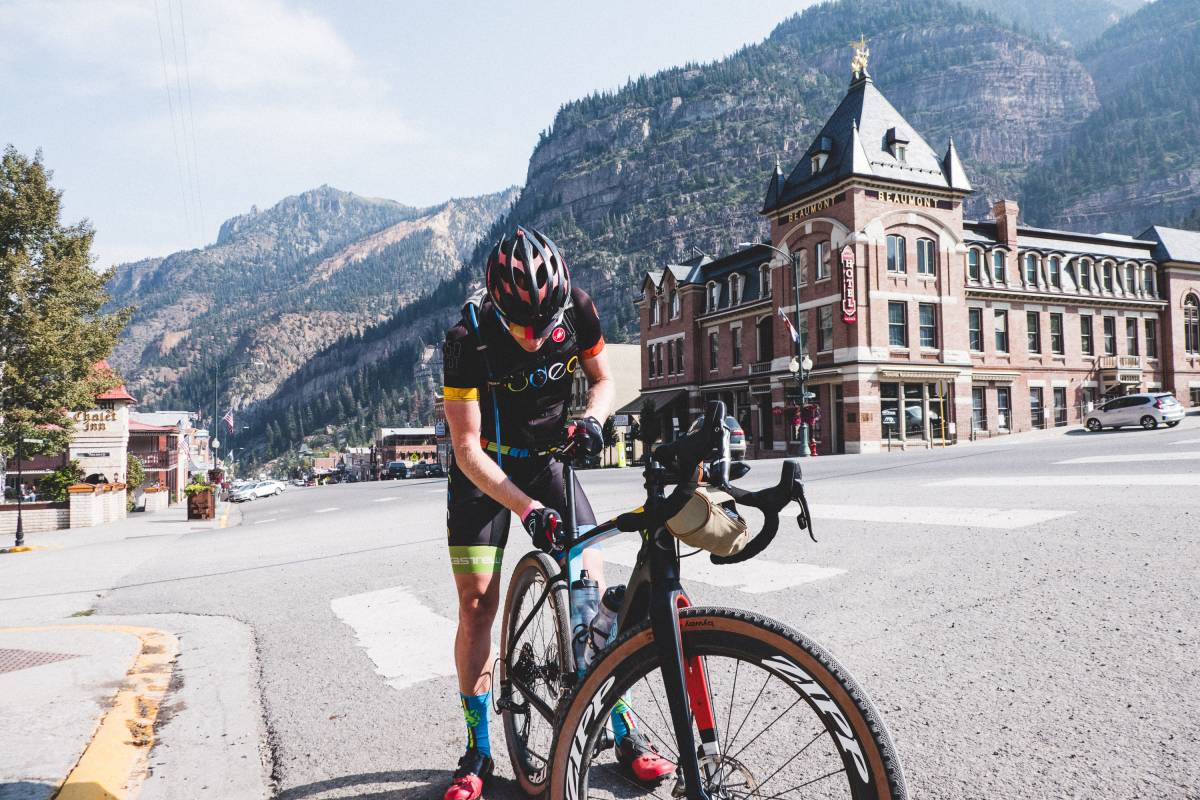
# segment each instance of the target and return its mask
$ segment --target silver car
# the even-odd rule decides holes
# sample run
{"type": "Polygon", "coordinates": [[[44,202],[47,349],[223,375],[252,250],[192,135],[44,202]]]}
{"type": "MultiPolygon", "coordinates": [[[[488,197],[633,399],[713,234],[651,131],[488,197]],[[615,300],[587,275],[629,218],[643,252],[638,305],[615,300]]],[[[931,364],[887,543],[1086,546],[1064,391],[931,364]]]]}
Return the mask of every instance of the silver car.
{"type": "Polygon", "coordinates": [[[1115,428],[1138,425],[1147,430],[1156,428],[1160,423],[1172,428],[1181,421],[1185,411],[1172,394],[1159,392],[1127,395],[1109,400],[1089,413],[1085,418],[1084,425],[1090,431],[1097,432],[1106,427],[1115,428]]]}

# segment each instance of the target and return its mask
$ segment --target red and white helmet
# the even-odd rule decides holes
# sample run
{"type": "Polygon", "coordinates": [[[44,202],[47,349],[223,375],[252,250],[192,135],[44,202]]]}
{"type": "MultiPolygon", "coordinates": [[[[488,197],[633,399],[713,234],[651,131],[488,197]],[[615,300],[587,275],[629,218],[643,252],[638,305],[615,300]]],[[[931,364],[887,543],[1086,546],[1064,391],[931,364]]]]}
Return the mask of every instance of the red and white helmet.
{"type": "Polygon", "coordinates": [[[517,227],[515,235],[502,237],[489,254],[486,269],[487,292],[503,320],[515,333],[531,340],[545,337],[560,321],[570,301],[571,285],[569,271],[557,247],[548,237],[531,228],[517,227]]]}

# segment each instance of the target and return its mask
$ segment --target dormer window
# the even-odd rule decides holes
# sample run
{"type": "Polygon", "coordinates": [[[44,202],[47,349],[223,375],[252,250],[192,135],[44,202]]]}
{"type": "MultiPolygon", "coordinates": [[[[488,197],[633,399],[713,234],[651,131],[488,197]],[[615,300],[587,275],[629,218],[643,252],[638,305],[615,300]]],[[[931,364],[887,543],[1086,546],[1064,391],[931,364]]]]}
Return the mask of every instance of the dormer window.
{"type": "Polygon", "coordinates": [[[811,171],[814,175],[820,172],[823,168],[827,159],[827,155],[823,153],[816,153],[811,158],[811,171]]]}
{"type": "Polygon", "coordinates": [[[759,289],[759,294],[760,298],[770,297],[772,293],[771,282],[771,273],[769,264],[762,264],[759,269],[760,284],[759,289]]]}
{"type": "Polygon", "coordinates": [[[906,163],[906,145],[900,143],[896,143],[893,149],[893,153],[897,161],[901,163],[906,163]]]}
{"type": "Polygon", "coordinates": [[[742,290],[742,276],[738,273],[733,273],[729,279],[729,289],[730,305],[736,305],[741,302],[742,290]]]}
{"type": "Polygon", "coordinates": [[[817,139],[810,157],[811,173],[814,175],[821,171],[827,163],[829,155],[832,151],[832,139],[826,136],[822,136],[817,139]]]}
{"type": "Polygon", "coordinates": [[[900,163],[906,163],[906,158],[907,146],[909,140],[906,134],[900,131],[895,126],[887,130],[886,141],[887,147],[895,159],[900,163]]]}
{"type": "Polygon", "coordinates": [[[677,319],[680,315],[681,310],[680,305],[680,300],[678,292],[676,289],[672,288],[669,293],[669,297],[670,319],[677,319]]]}
{"type": "Polygon", "coordinates": [[[707,283],[706,304],[706,311],[715,311],[718,307],[720,290],[718,284],[714,281],[707,283]]]}

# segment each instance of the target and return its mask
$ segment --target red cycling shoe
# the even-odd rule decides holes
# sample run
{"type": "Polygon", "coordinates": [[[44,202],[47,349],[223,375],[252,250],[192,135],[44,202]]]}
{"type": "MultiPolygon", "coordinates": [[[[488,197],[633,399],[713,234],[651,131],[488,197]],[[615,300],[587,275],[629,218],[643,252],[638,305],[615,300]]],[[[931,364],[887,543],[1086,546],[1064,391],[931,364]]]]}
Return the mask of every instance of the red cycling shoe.
{"type": "Polygon", "coordinates": [[[638,782],[647,785],[655,785],[676,772],[676,765],[659,754],[657,750],[639,730],[634,730],[629,732],[616,747],[617,760],[632,776],[638,782]]]}
{"type": "Polygon", "coordinates": [[[444,800],[477,800],[481,797],[485,783],[492,775],[494,768],[493,759],[473,749],[468,749],[459,762],[458,767],[453,775],[453,781],[444,794],[444,800]]]}

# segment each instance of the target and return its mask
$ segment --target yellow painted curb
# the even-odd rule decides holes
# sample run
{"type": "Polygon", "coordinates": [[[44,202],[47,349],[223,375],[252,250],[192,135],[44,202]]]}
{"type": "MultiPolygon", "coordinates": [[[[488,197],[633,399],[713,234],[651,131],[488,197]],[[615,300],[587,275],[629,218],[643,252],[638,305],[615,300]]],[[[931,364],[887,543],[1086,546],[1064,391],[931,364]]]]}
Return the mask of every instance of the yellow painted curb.
{"type": "Polygon", "coordinates": [[[40,548],[36,548],[33,546],[14,546],[11,547],[0,549],[0,554],[29,552],[40,548]]]}
{"type": "Polygon", "coordinates": [[[179,649],[178,639],[171,634],[156,629],[116,625],[85,625],[81,624],[0,629],[0,632],[24,631],[83,630],[118,632],[138,636],[141,646],[126,675],[125,679],[78,762],[54,796],[55,800],[124,800],[134,795],[148,772],[148,754],[154,742],[154,724],[162,701],[166,694],[179,649]]]}
{"type": "Polygon", "coordinates": [[[232,504],[227,502],[226,508],[218,524],[218,528],[222,529],[226,528],[227,522],[232,509],[232,504]]]}

